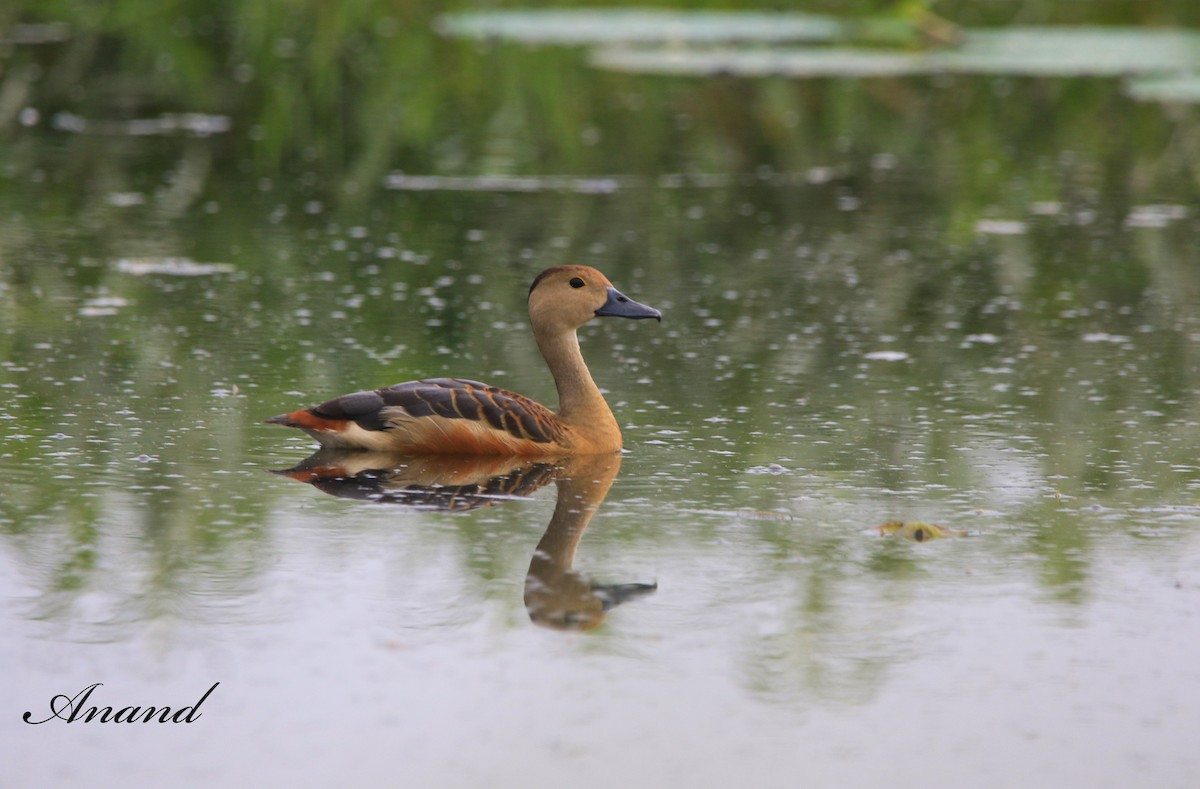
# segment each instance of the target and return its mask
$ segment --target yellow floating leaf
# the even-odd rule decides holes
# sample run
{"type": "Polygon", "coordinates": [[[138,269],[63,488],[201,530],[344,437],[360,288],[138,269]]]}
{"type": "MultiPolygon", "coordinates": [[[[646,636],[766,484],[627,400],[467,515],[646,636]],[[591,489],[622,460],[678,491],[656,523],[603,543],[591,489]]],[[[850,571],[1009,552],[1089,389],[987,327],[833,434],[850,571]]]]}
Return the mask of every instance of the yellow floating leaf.
{"type": "Polygon", "coordinates": [[[948,537],[966,537],[968,532],[948,529],[942,526],[918,521],[890,521],[878,527],[879,533],[884,536],[897,536],[917,542],[921,542],[948,537]]]}

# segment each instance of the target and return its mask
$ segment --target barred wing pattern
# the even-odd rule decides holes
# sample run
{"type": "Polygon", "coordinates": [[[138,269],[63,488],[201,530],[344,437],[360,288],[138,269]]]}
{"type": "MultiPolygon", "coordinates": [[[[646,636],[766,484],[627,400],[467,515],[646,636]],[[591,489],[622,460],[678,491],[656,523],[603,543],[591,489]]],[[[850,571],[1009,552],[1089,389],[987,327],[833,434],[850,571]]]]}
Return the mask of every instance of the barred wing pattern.
{"type": "Polygon", "coordinates": [[[332,399],[314,407],[268,420],[310,430],[321,439],[333,439],[333,434],[346,432],[350,424],[379,436],[381,447],[386,443],[396,448],[438,447],[447,452],[521,452],[541,446],[545,452],[553,445],[564,443],[564,430],[551,410],[527,397],[475,381],[452,378],[440,378],[409,382],[370,391],[357,392],[332,399]]]}

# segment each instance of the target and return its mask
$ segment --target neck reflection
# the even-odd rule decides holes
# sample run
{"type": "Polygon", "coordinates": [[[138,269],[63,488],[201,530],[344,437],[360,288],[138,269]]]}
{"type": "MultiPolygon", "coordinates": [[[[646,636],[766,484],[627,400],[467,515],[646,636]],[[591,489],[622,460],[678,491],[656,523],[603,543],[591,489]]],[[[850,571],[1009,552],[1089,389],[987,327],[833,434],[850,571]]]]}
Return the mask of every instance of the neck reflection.
{"type": "Polygon", "coordinates": [[[524,604],[533,624],[560,630],[592,630],[598,627],[616,605],[656,591],[657,583],[600,584],[573,568],[578,545],[592,518],[603,503],[619,471],[622,457],[615,454],[560,459],[550,463],[515,457],[465,457],[407,456],[385,453],[322,449],[292,468],[277,473],[311,485],[333,496],[433,510],[466,512],[528,496],[553,480],[557,486],[557,499],[553,515],[530,560],[524,586],[524,604]]]}
{"type": "Polygon", "coordinates": [[[620,454],[572,458],[556,475],[557,501],[552,518],[532,557],[526,578],[524,598],[527,610],[533,623],[556,629],[590,630],[599,626],[612,608],[627,600],[652,592],[658,587],[655,583],[598,584],[573,568],[576,549],[593,516],[605,499],[621,465],[620,454]]]}

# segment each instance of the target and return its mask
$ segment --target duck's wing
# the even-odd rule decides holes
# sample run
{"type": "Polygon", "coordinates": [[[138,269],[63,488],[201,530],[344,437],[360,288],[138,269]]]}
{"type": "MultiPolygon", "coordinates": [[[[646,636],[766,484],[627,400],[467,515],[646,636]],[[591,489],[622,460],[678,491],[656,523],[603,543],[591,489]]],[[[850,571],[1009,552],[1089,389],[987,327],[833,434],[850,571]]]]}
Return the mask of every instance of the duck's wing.
{"type": "Polygon", "coordinates": [[[563,428],[551,410],[524,396],[475,381],[452,378],[441,378],[408,382],[374,390],[343,395],[313,407],[272,418],[266,421],[302,428],[329,445],[394,449],[451,454],[516,454],[547,453],[564,440],[563,428]]]}

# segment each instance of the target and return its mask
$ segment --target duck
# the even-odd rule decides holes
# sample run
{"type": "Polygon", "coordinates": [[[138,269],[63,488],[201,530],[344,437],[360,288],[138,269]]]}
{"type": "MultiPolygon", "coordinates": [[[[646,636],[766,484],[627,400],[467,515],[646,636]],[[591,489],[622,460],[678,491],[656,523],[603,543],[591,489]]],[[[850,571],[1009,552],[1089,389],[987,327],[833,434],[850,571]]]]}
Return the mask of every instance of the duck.
{"type": "Polygon", "coordinates": [[[394,452],[421,455],[573,456],[618,453],[624,447],[620,427],[582,357],[577,334],[578,329],[598,317],[663,320],[660,311],[624,296],[599,270],[582,264],[549,267],[534,278],[527,295],[528,313],[534,339],[556,385],[559,409],[554,410],[520,394],[472,380],[457,378],[431,378],[343,395],[317,405],[270,418],[264,422],[301,429],[326,448],[394,452]]]}

